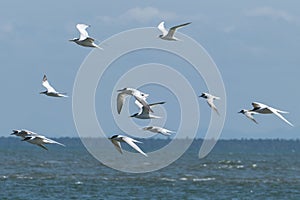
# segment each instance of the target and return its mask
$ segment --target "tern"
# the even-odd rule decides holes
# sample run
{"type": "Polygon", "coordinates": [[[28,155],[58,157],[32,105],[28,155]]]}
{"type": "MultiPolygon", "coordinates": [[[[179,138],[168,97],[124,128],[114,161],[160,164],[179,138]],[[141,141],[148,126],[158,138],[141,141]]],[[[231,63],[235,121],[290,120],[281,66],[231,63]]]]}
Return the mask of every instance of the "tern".
{"type": "Polygon", "coordinates": [[[216,106],[215,106],[213,101],[217,99],[218,101],[220,98],[221,97],[214,96],[208,93],[204,93],[204,91],[199,97],[205,98],[209,106],[219,115],[219,113],[216,106]]]}
{"type": "MultiPolygon", "coordinates": [[[[156,119],[161,118],[161,117],[153,115],[149,113],[149,109],[148,109],[137,101],[135,101],[136,104],[140,109],[139,113],[136,113],[130,116],[131,117],[142,119],[156,119]]],[[[163,104],[166,102],[160,102],[156,103],[148,104],[149,107],[154,106],[159,104],[163,104]]]]}
{"type": "Polygon", "coordinates": [[[47,78],[45,74],[43,78],[42,84],[47,90],[43,92],[40,92],[40,94],[44,94],[48,96],[57,97],[69,97],[64,94],[66,93],[60,93],[55,90],[49,83],[47,78]]]}
{"type": "Polygon", "coordinates": [[[175,33],[177,29],[187,25],[191,24],[191,22],[186,23],[175,26],[169,29],[169,31],[167,31],[164,25],[164,21],[162,21],[158,26],[157,28],[163,33],[160,35],[159,34],[159,38],[166,40],[174,41],[178,41],[179,39],[174,36],[175,33]]]}
{"type": "Polygon", "coordinates": [[[101,49],[103,49],[97,45],[93,42],[96,40],[90,37],[89,36],[87,31],[86,30],[86,29],[91,26],[84,24],[77,24],[76,27],[80,33],[80,37],[78,38],[70,39],[69,41],[75,42],[76,44],[86,47],[91,47],[101,49]]]}
{"type": "Polygon", "coordinates": [[[32,144],[34,144],[46,150],[49,150],[43,145],[46,144],[57,144],[62,146],[66,146],[65,145],[58,142],[45,137],[45,136],[40,135],[31,131],[23,130],[13,130],[13,133],[10,135],[15,135],[23,138],[22,142],[23,141],[26,141],[32,144]]]}
{"type": "Polygon", "coordinates": [[[149,95],[150,94],[146,94],[136,89],[132,88],[124,88],[116,91],[120,92],[119,93],[117,97],[117,110],[119,115],[121,111],[123,106],[124,101],[127,96],[134,96],[136,100],[142,104],[148,111],[153,112],[149,105],[148,104],[146,100],[146,99],[149,95]]]}
{"type": "Polygon", "coordinates": [[[109,138],[110,141],[111,139],[111,141],[115,147],[122,155],[123,152],[122,151],[121,142],[124,142],[131,146],[131,147],[140,153],[147,157],[147,154],[142,151],[135,143],[143,143],[141,142],[129,137],[121,135],[115,135],[109,138]]]}
{"type": "Polygon", "coordinates": [[[256,102],[254,102],[252,103],[253,109],[251,111],[256,113],[263,114],[274,114],[281,119],[291,126],[293,126],[293,124],[291,123],[280,114],[281,113],[288,113],[288,112],[276,109],[264,104],[256,102]]]}
{"type": "Polygon", "coordinates": [[[159,133],[166,136],[170,136],[172,132],[173,133],[175,132],[161,127],[153,126],[147,126],[149,127],[144,127],[143,130],[148,131],[150,131],[154,133],[159,133]]]}
{"type": "Polygon", "coordinates": [[[248,118],[257,124],[259,123],[254,119],[253,115],[256,114],[256,113],[250,110],[248,110],[243,109],[237,113],[242,113],[243,114],[248,118]]]}

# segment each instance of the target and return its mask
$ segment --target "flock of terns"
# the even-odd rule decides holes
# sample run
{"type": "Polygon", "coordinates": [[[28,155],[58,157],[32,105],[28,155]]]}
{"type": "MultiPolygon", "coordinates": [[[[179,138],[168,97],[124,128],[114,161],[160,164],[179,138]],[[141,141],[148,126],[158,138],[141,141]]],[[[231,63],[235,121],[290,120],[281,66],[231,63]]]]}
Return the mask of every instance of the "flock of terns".
{"type": "MultiPolygon", "coordinates": [[[[117,111],[120,115],[126,97],[131,96],[135,98],[135,104],[139,107],[140,111],[130,116],[139,119],[156,119],[161,117],[153,115],[153,111],[150,107],[157,105],[163,104],[166,102],[148,103],[146,99],[150,95],[133,88],[125,88],[118,90],[117,103],[117,111]]],[[[279,110],[258,102],[252,102],[253,109],[242,109],[239,113],[243,114],[248,118],[257,124],[258,123],[253,116],[255,114],[274,114],[287,123],[292,126],[294,125],[292,124],[280,114],[289,112],[279,110]]],[[[23,129],[21,130],[13,130],[12,135],[21,136],[22,140],[38,146],[46,150],[48,150],[44,144],[57,144],[65,147],[65,145],[28,130],[23,129]]],[[[95,43],[95,39],[91,38],[86,30],[90,26],[85,24],[77,24],[76,27],[80,33],[80,37],[68,40],[82,46],[96,48],[103,50],[103,49],[95,43]]],[[[139,141],[124,135],[114,135],[107,139],[109,139],[120,153],[122,153],[121,141],[126,143],[138,152],[145,156],[147,156],[136,143],[143,143],[139,141]]],[[[164,22],[161,22],[157,27],[162,33],[159,38],[170,41],[178,41],[179,39],[174,36],[177,29],[191,24],[191,22],[182,24],[172,27],[168,30],[164,27],[164,22]]],[[[43,76],[42,84],[47,90],[39,93],[53,97],[68,97],[65,93],[57,92],[49,83],[46,75],[43,76]]],[[[199,97],[205,98],[209,106],[217,115],[221,115],[218,110],[213,101],[221,98],[208,93],[202,93],[199,97]]],[[[159,133],[163,135],[168,136],[176,132],[157,126],[148,126],[141,129],[146,131],[150,131],[154,133],[159,133]]]]}

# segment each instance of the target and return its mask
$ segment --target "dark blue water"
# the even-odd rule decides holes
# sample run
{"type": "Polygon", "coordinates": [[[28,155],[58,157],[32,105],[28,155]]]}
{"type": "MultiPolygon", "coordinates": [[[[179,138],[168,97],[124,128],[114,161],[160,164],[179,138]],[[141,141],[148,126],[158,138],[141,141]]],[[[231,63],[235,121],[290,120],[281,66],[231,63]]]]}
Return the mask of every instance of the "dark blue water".
{"type": "MultiPolygon", "coordinates": [[[[205,159],[198,159],[198,152],[201,140],[195,141],[189,150],[178,160],[167,167],[155,172],[135,174],[121,172],[104,166],[86,151],[79,139],[57,139],[67,145],[66,149],[57,145],[48,145],[49,152],[15,138],[0,138],[0,156],[1,160],[0,171],[0,199],[135,199],[300,199],[300,141],[270,140],[239,140],[219,141],[213,151],[205,159]]],[[[148,140],[145,146],[162,145],[165,141],[160,140],[148,140]]]]}

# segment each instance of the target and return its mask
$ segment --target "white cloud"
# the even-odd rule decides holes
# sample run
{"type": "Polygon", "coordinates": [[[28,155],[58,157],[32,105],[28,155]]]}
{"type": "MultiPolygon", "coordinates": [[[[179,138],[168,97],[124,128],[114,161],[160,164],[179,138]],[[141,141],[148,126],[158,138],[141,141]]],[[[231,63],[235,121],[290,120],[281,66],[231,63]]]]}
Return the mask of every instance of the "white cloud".
{"type": "Polygon", "coordinates": [[[146,7],[142,8],[140,7],[136,7],[128,10],[124,13],[120,15],[115,17],[105,16],[101,16],[97,19],[99,19],[104,22],[111,22],[123,20],[130,21],[134,21],[142,23],[144,23],[148,22],[152,20],[170,20],[175,19],[177,18],[176,14],[172,12],[159,10],[158,8],[152,7],[146,7]]]}
{"type": "Polygon", "coordinates": [[[287,12],[283,10],[275,9],[274,8],[265,6],[266,7],[259,7],[252,10],[249,10],[245,12],[246,16],[257,17],[268,17],[275,20],[283,20],[289,22],[291,22],[294,18],[292,15],[287,12]]]}

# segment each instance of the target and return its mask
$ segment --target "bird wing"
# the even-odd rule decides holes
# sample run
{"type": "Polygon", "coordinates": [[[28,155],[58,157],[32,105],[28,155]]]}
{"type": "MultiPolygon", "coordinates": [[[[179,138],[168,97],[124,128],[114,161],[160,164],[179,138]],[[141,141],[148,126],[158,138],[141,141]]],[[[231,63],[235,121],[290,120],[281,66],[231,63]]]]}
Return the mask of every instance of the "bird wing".
{"type": "Polygon", "coordinates": [[[90,26],[83,24],[77,24],[76,27],[80,33],[80,37],[79,40],[84,40],[89,37],[88,32],[85,30],[90,26]]]}
{"type": "Polygon", "coordinates": [[[46,76],[45,74],[43,78],[42,84],[47,90],[49,92],[53,93],[57,93],[55,89],[50,85],[46,76]]]}
{"type": "Polygon", "coordinates": [[[164,135],[168,136],[172,135],[170,134],[174,132],[167,129],[158,127],[159,128],[159,132],[164,135]]]}
{"type": "MultiPolygon", "coordinates": [[[[149,115],[149,110],[150,112],[149,108],[152,106],[154,106],[159,104],[163,104],[166,102],[156,102],[158,103],[147,104],[148,107],[143,106],[141,109],[139,114],[144,115],[149,115]]],[[[152,109],[151,111],[153,112],[152,109]]]]}
{"type": "Polygon", "coordinates": [[[256,102],[252,102],[252,105],[254,109],[260,109],[266,107],[268,107],[264,104],[256,102]]]}
{"type": "Polygon", "coordinates": [[[255,113],[251,112],[245,112],[245,114],[244,112],[245,116],[257,124],[259,123],[254,119],[253,114],[255,113]]]}
{"type": "Polygon", "coordinates": [[[161,104],[165,104],[167,102],[159,102],[155,103],[149,104],[150,107],[153,106],[161,104]]]}
{"type": "Polygon", "coordinates": [[[133,95],[136,99],[138,101],[142,104],[144,108],[148,110],[149,113],[149,111],[152,112],[154,111],[150,108],[150,104],[149,106],[146,100],[146,97],[136,93],[133,93],[133,95]]]}
{"type": "Polygon", "coordinates": [[[49,150],[42,144],[35,144],[38,146],[46,150],[49,150]]]}
{"type": "Polygon", "coordinates": [[[213,100],[213,98],[208,98],[207,101],[208,105],[214,110],[215,110],[215,112],[219,115],[220,115],[217,108],[214,103],[213,100]]]}
{"type": "Polygon", "coordinates": [[[65,145],[54,140],[47,138],[43,136],[42,139],[43,143],[57,144],[65,147],[65,145]]]}
{"type": "Polygon", "coordinates": [[[170,37],[173,37],[177,29],[190,24],[191,22],[187,23],[186,23],[175,26],[171,28],[170,29],[168,32],[168,34],[166,34],[170,37]]]}
{"type": "Polygon", "coordinates": [[[111,141],[117,150],[122,154],[123,153],[122,150],[120,142],[115,140],[111,140],[111,141]]]}
{"type": "Polygon", "coordinates": [[[69,97],[65,94],[67,93],[58,93],[57,95],[60,97],[69,97]]]}
{"type": "Polygon", "coordinates": [[[123,106],[124,101],[127,95],[128,94],[123,93],[119,93],[117,97],[117,110],[119,115],[121,111],[123,106]]]}
{"type": "Polygon", "coordinates": [[[164,36],[168,34],[168,32],[164,26],[164,21],[160,23],[157,28],[162,32],[163,36],[164,36]]]}
{"type": "Polygon", "coordinates": [[[143,106],[138,100],[135,100],[135,103],[141,110],[143,106]]]}
{"type": "Polygon", "coordinates": [[[86,40],[91,43],[92,43],[96,40],[90,37],[87,37],[86,40]]]}
{"type": "Polygon", "coordinates": [[[123,139],[122,140],[125,142],[137,151],[147,157],[147,154],[142,151],[134,142],[136,142],[141,143],[141,142],[125,136],[121,138],[123,139]]]}
{"type": "Polygon", "coordinates": [[[276,109],[269,107],[268,108],[269,110],[277,116],[287,123],[291,126],[295,126],[291,123],[280,114],[276,109]]]}

